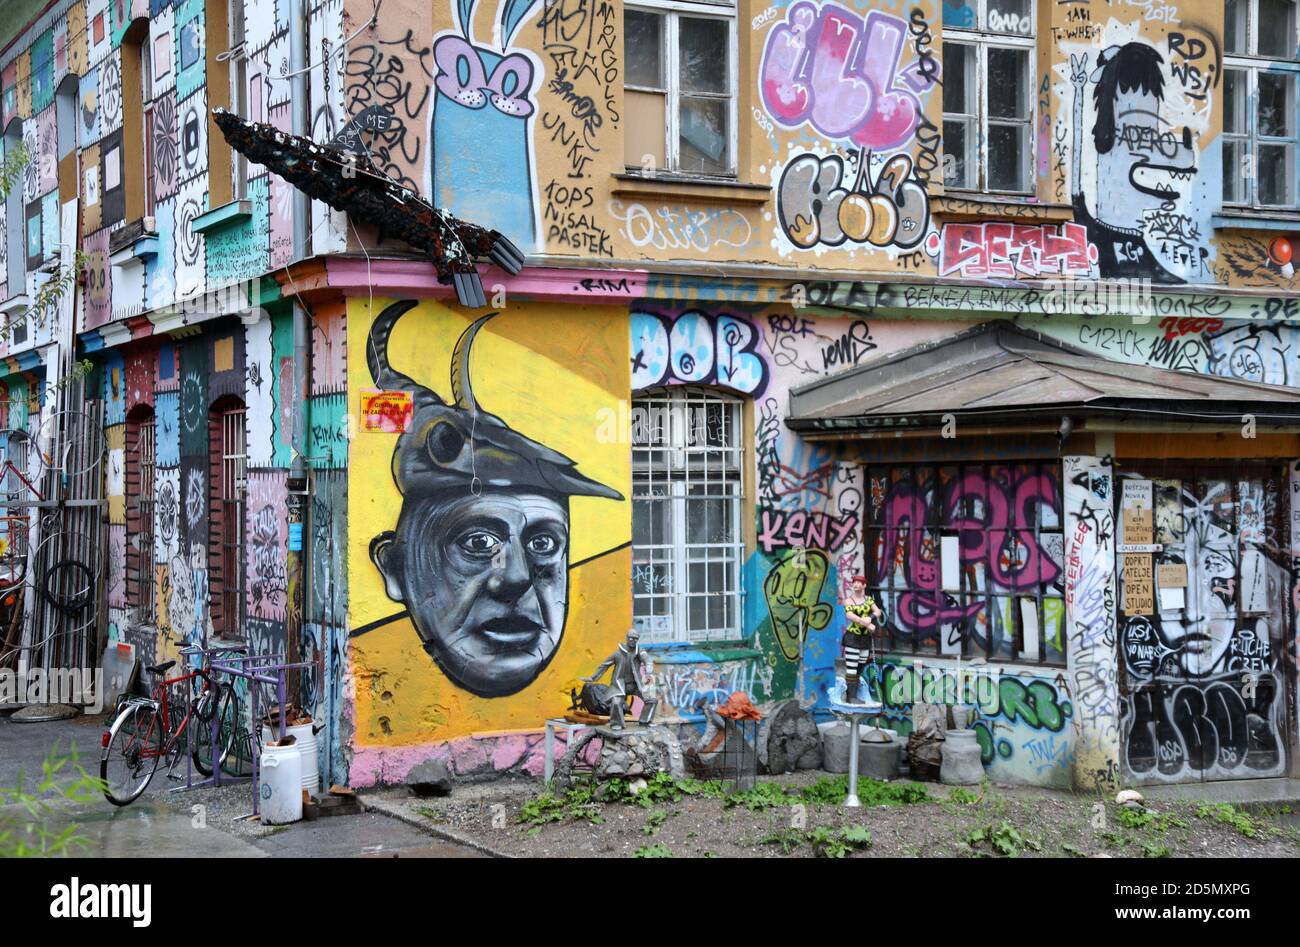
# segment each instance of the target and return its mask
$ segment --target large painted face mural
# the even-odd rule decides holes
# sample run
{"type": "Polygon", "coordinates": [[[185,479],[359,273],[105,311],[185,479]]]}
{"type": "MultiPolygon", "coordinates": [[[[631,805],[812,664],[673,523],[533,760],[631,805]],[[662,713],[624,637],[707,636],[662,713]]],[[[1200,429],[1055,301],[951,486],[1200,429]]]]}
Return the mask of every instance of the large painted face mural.
{"type": "MultiPolygon", "coordinates": [[[[356,691],[353,778],[376,780],[436,744],[454,745],[459,766],[479,766],[482,746],[471,733],[529,731],[568,705],[570,687],[624,638],[630,625],[631,554],[630,449],[616,422],[626,409],[629,351],[627,321],[611,320],[603,307],[514,303],[484,318],[443,302],[378,299],[352,301],[347,312],[349,403],[363,418],[348,445],[348,593],[350,660],[356,691]],[[375,388],[384,393],[379,402],[404,407],[386,414],[374,407],[375,388]],[[567,331],[553,331],[562,317],[567,331]]],[[[521,754],[531,753],[528,737],[506,741],[521,754]]],[[[512,766],[517,757],[492,762],[498,769],[512,766]]]]}
{"type": "Polygon", "coordinates": [[[369,554],[383,576],[388,597],[405,604],[424,648],[453,683],[479,696],[498,697],[516,693],[536,679],[554,656],[564,630],[568,604],[569,496],[582,495],[621,500],[623,495],[580,474],[571,459],[520,434],[478,406],[470,380],[470,353],[475,336],[495,314],[481,317],[463,332],[452,353],[452,405],[388,365],[388,338],[397,319],[416,304],[405,302],[392,305],[375,321],[368,340],[367,360],[374,382],[385,390],[411,393],[414,410],[410,428],[397,439],[392,462],[394,478],[405,498],[396,529],[376,536],[369,554]]]}

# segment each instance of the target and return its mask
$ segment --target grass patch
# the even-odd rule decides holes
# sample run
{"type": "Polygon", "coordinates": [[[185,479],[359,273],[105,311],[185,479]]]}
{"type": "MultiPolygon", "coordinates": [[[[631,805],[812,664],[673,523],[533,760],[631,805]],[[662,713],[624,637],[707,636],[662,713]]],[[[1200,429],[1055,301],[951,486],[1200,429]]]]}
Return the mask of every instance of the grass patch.
{"type": "Polygon", "coordinates": [[[667,812],[663,810],[655,810],[648,815],[646,820],[642,827],[643,834],[648,835],[654,835],[667,819],[667,812]]]}

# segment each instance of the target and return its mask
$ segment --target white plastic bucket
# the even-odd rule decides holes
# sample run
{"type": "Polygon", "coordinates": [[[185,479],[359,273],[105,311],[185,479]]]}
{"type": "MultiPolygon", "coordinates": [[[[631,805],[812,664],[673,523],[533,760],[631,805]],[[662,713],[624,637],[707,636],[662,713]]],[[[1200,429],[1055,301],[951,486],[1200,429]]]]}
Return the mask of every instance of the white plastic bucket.
{"type": "MultiPolygon", "coordinates": [[[[295,738],[301,760],[301,787],[314,796],[318,793],[320,784],[318,760],[318,742],[311,723],[286,727],[285,735],[291,735],[295,738]]],[[[279,726],[270,727],[262,725],[262,746],[279,739],[279,726]]]]}
{"type": "Polygon", "coordinates": [[[263,749],[260,761],[260,772],[259,799],[260,819],[263,824],[286,824],[302,820],[301,756],[296,743],[285,746],[273,746],[266,744],[263,749]]]}

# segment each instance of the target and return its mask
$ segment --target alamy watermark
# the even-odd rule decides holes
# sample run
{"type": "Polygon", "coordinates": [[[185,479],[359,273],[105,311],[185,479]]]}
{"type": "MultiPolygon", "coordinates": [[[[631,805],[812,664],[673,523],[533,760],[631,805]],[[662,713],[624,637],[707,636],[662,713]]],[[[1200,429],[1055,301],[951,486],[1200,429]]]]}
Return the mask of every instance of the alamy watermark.
{"type": "Polygon", "coordinates": [[[0,704],[46,704],[53,703],[83,706],[88,714],[97,714],[103,711],[103,673],[101,669],[57,669],[47,670],[38,668],[25,671],[0,670],[0,704]]]}

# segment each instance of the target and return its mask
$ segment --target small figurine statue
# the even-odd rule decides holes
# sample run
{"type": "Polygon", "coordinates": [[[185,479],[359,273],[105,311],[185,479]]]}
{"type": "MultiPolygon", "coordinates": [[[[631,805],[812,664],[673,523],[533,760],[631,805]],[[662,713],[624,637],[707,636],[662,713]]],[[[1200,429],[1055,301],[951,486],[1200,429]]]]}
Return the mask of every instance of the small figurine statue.
{"type": "Polygon", "coordinates": [[[847,624],[842,640],[844,655],[846,685],[844,699],[847,704],[859,702],[858,692],[862,669],[871,661],[871,636],[876,630],[876,622],[883,616],[880,608],[866,592],[866,578],[858,574],[852,580],[850,590],[844,605],[847,624]]]}
{"type": "Polygon", "coordinates": [[[590,686],[584,687],[580,699],[586,710],[598,714],[609,714],[611,730],[620,730],[624,728],[625,705],[628,697],[635,696],[642,698],[643,706],[637,722],[647,726],[652,720],[659,701],[655,698],[646,699],[641,683],[642,669],[648,658],[639,650],[639,631],[634,627],[628,633],[626,640],[590,676],[580,679],[590,686]],[[613,668],[611,683],[607,686],[595,683],[608,668],[613,668]]]}

